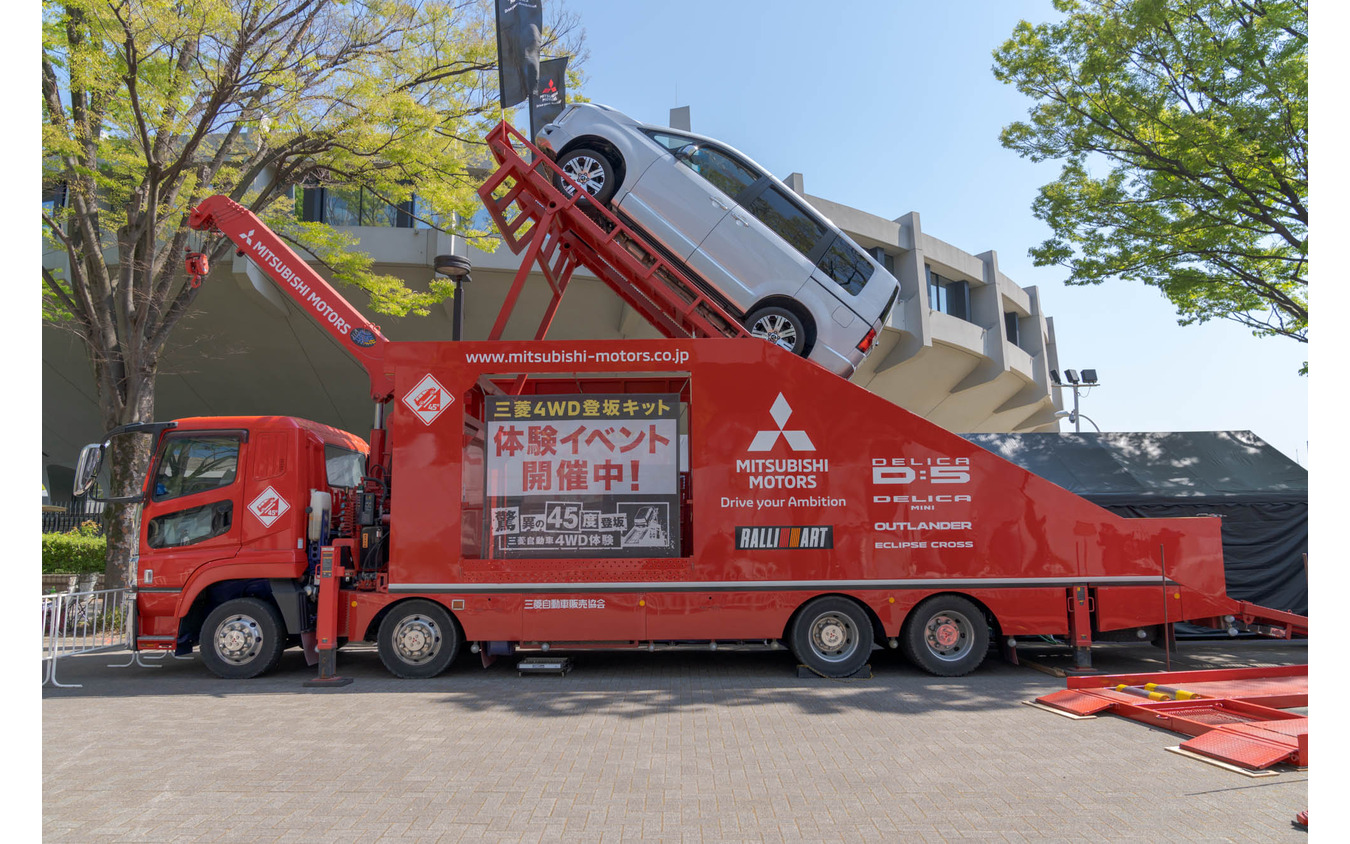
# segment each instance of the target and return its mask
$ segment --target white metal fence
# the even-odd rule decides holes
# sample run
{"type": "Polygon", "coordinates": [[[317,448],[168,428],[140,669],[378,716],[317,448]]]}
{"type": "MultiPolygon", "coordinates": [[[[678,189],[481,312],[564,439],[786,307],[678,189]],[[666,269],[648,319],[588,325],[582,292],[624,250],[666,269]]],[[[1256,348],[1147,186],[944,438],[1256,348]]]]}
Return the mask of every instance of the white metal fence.
{"type": "Polygon", "coordinates": [[[134,596],[124,588],[86,591],[72,591],[42,596],[42,650],[44,665],[43,686],[50,682],[54,687],[79,688],[79,684],[63,684],[56,679],[57,663],[61,657],[132,648],[131,636],[134,630],[134,596]]]}

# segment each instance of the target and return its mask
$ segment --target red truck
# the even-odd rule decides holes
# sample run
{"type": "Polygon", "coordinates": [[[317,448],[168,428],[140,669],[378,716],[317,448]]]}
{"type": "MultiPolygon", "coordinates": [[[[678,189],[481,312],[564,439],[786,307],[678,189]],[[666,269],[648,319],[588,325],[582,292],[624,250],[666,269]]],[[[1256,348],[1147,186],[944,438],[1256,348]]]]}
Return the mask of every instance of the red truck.
{"type": "Polygon", "coordinates": [[[382,662],[398,677],[435,677],[466,648],[488,659],[520,649],[649,647],[670,643],[785,643],[805,666],[832,678],[859,672],[878,644],[901,649],[920,669],[948,677],[972,672],[995,643],[1014,649],[1016,637],[1050,635],[1072,644],[1085,665],[1094,639],[1158,635],[1172,621],[1271,622],[1286,636],[1307,631],[1305,619],[1227,598],[1218,518],[1123,519],[740,328],[688,278],[605,211],[557,192],[545,162],[505,123],[488,138],[500,167],[480,193],[513,250],[527,252],[507,307],[537,260],[556,295],[534,341],[500,341],[505,313],[487,342],[391,342],[249,212],[224,197],[208,198],[192,215],[191,226],[228,236],[362,363],[370,377],[377,418],[368,442],[328,426],[289,417],[204,417],[120,428],[81,455],[76,487],[87,487],[112,436],[152,436],[154,454],[141,496],[140,545],[134,573],[134,648],[200,652],[207,667],[222,677],[247,678],[272,669],[286,647],[301,643],[319,664],[320,681],[336,681],[336,649],[348,641],[376,641],[382,662]],[[559,342],[542,339],[571,272],[588,266],[668,336],[661,340],[559,342]]]}

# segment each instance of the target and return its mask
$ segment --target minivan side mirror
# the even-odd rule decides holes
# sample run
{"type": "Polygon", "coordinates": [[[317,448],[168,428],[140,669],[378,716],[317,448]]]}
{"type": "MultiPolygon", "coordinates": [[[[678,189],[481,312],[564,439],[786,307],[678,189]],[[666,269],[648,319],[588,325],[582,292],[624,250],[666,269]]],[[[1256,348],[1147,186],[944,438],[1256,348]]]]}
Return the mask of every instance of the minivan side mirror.
{"type": "Polygon", "coordinates": [[[673,151],[674,156],[677,161],[687,161],[700,149],[700,145],[696,143],[690,143],[673,151]]]}

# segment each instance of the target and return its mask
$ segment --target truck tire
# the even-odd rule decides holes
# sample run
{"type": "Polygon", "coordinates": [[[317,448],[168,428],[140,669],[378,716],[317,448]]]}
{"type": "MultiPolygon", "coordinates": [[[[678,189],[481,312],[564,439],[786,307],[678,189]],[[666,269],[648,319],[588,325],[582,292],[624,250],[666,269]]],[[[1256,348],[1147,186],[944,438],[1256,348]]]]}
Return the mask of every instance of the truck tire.
{"type": "Polygon", "coordinates": [[[239,598],[223,602],[209,614],[202,626],[199,638],[199,647],[203,663],[211,672],[224,679],[248,679],[260,676],[273,669],[278,663],[285,648],[285,634],[280,615],[276,608],[268,602],[257,598],[239,598]]]}
{"type": "Polygon", "coordinates": [[[787,308],[779,306],[767,306],[755,310],[746,318],[745,325],[750,334],[780,346],[796,355],[804,355],[807,343],[807,331],[805,322],[800,315],[787,308]]]}
{"type": "MultiPolygon", "coordinates": [[[[599,204],[606,205],[618,188],[617,165],[602,153],[587,147],[578,147],[563,155],[558,161],[559,168],[574,181],[599,204]]],[[[555,178],[556,186],[566,196],[571,197],[574,190],[572,186],[560,178],[555,178]]]]}
{"type": "Polygon", "coordinates": [[[926,600],[913,610],[905,622],[902,638],[905,654],[915,666],[933,675],[951,677],[969,674],[981,664],[989,648],[989,630],[984,613],[969,599],[955,595],[937,595],[926,600]]]}
{"type": "Polygon", "coordinates": [[[845,677],[853,675],[865,665],[870,657],[874,640],[871,622],[863,608],[851,599],[836,596],[824,596],[808,602],[798,613],[791,626],[789,640],[793,653],[802,664],[825,677],[845,677]]]}
{"type": "Polygon", "coordinates": [[[417,599],[395,606],[381,623],[378,633],[378,652],[385,667],[396,676],[407,679],[424,679],[434,677],[443,672],[457,656],[462,641],[458,627],[445,609],[432,601],[417,599]]]}

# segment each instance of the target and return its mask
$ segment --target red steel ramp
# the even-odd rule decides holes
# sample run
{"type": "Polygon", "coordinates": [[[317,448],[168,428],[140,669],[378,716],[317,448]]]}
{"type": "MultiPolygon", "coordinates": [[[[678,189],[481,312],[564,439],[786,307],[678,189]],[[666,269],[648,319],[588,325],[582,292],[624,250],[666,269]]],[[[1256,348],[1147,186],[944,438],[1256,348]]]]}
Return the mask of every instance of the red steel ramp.
{"type": "Polygon", "coordinates": [[[1283,710],[1307,706],[1307,665],[1230,669],[1069,678],[1068,688],[1037,698],[1037,705],[1075,716],[1088,716],[1108,712],[1193,737],[1180,745],[1181,750],[1249,770],[1263,770],[1282,761],[1304,767],[1308,765],[1308,718],[1283,710]]]}

